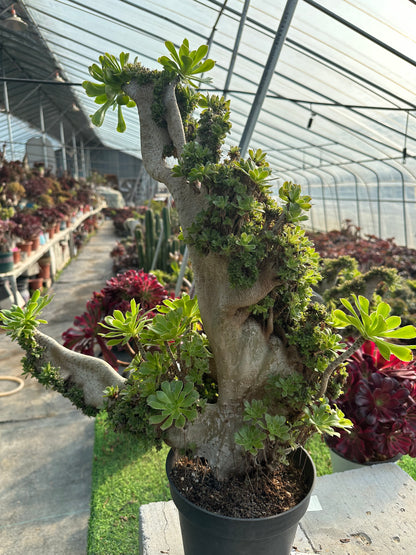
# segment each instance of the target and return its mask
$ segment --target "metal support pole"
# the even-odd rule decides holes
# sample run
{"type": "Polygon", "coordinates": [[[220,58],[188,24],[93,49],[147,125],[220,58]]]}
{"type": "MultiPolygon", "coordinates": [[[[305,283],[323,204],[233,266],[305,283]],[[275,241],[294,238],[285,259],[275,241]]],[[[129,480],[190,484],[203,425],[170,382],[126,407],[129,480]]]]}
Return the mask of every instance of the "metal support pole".
{"type": "Polygon", "coordinates": [[[84,143],[82,137],[80,140],[80,147],[81,161],[81,165],[82,177],[86,178],[87,177],[86,168],[85,151],[84,148],[84,143]]]}
{"type": "Polygon", "coordinates": [[[60,138],[61,142],[62,158],[62,163],[63,171],[67,173],[67,157],[65,141],[63,121],[61,119],[60,124],[60,138]]]}
{"type": "Polygon", "coordinates": [[[226,96],[228,91],[236,60],[238,52],[240,42],[245,23],[250,2],[250,0],[245,0],[243,10],[241,16],[238,30],[230,63],[224,87],[224,96],[226,96]]]}
{"type": "Polygon", "coordinates": [[[176,285],[175,292],[175,297],[178,297],[180,293],[182,284],[184,277],[189,257],[189,251],[187,246],[186,246],[182,261],[180,270],[176,285]]]}
{"type": "MultiPolygon", "coordinates": [[[[324,218],[325,232],[329,231],[327,212],[326,199],[324,189],[324,183],[322,178],[319,173],[315,173],[317,172],[317,170],[313,171],[310,168],[309,172],[316,176],[317,176],[320,181],[321,185],[322,198],[321,196],[323,210],[324,218]]],[[[318,231],[322,231],[322,228],[319,228],[318,231]]]]}
{"type": "Polygon", "coordinates": [[[72,139],[74,154],[74,166],[73,171],[74,169],[74,176],[72,176],[76,179],[78,179],[79,175],[78,160],[77,146],[76,139],[74,131],[72,133],[72,139]]]}
{"type": "MultiPolygon", "coordinates": [[[[363,164],[364,163],[359,163],[359,167],[360,166],[371,172],[375,175],[376,185],[377,183],[376,193],[377,215],[377,233],[378,237],[382,238],[381,218],[380,185],[380,181],[378,173],[367,165],[363,164]]],[[[367,189],[367,193],[369,200],[369,205],[371,208],[372,202],[372,198],[371,200],[368,191],[368,185],[367,180],[362,180],[367,189]]],[[[371,209],[371,215],[374,219],[374,213],[371,209]]],[[[376,226],[373,220],[373,227],[376,228],[376,226]]]]}
{"type": "Polygon", "coordinates": [[[401,170],[386,162],[383,163],[398,172],[400,176],[401,181],[402,201],[402,207],[403,225],[403,229],[405,244],[406,248],[408,245],[408,232],[407,217],[405,199],[405,184],[404,175],[401,170]]]}
{"type": "MultiPolygon", "coordinates": [[[[91,149],[87,148],[85,150],[86,169],[86,174],[88,177],[91,173],[91,157],[90,150],[91,149]]],[[[84,147],[85,149],[85,146],[84,147]]]]}
{"type": "Polygon", "coordinates": [[[42,144],[43,156],[44,168],[46,169],[48,166],[47,145],[46,142],[46,133],[44,119],[43,106],[41,100],[39,106],[40,122],[40,126],[42,137],[42,144]]]}
{"type": "Polygon", "coordinates": [[[7,85],[6,81],[3,82],[4,92],[4,97],[5,109],[7,114],[8,130],[10,146],[11,160],[15,159],[14,158],[14,152],[13,137],[12,133],[11,116],[9,105],[9,103],[7,85]]]}
{"type": "Polygon", "coordinates": [[[287,0],[286,5],[279,24],[268,59],[265,66],[262,77],[247,120],[245,128],[242,135],[239,147],[241,156],[245,155],[261,110],[267,92],[282,48],[294,14],[298,0],[287,0]]]}

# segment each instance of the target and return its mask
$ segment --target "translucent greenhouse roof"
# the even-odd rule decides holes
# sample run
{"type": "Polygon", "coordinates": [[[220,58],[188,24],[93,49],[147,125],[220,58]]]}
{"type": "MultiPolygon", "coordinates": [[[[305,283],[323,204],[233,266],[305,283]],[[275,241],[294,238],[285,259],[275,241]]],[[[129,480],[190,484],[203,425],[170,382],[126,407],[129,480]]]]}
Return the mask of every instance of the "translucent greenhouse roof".
{"type": "MultiPolygon", "coordinates": [[[[126,116],[127,130],[123,135],[116,132],[115,114],[110,114],[102,128],[92,130],[87,118],[97,107],[84,93],[80,83],[89,77],[87,69],[103,53],[129,52],[149,68],[160,67],[156,59],[167,52],[163,42],[170,39],[177,47],[186,36],[193,48],[205,43],[210,45],[209,57],[217,61],[210,74],[213,80],[208,90],[231,99],[233,126],[227,144],[266,149],[275,176],[322,188],[324,184],[353,184],[358,195],[360,187],[385,182],[415,185],[416,116],[416,42],[414,32],[416,5],[414,0],[239,0],[88,0],[25,0],[14,4],[19,15],[29,21],[30,33],[36,36],[29,48],[14,32],[13,43],[3,39],[3,57],[9,60],[6,77],[20,73],[10,60],[21,42],[23,56],[37,57],[37,47],[47,48],[61,75],[72,86],[55,88],[55,96],[69,89],[74,101],[81,109],[82,119],[78,123],[78,133],[86,133],[85,144],[100,144],[139,156],[139,122],[134,109],[126,116]]],[[[40,69],[41,60],[28,64],[20,63],[22,77],[32,79],[48,79],[40,69]]],[[[10,2],[0,0],[3,10],[10,6],[10,2]]],[[[341,189],[334,194],[349,194],[341,189]]]]}

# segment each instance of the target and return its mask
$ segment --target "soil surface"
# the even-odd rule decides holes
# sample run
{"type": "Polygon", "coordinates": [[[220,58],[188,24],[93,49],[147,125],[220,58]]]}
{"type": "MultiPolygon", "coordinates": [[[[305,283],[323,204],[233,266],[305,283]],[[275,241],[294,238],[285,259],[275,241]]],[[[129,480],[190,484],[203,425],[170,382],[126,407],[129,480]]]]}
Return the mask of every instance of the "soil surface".
{"type": "Polygon", "coordinates": [[[224,482],[219,482],[208,465],[199,459],[191,459],[183,457],[176,464],[171,472],[171,479],[180,493],[190,501],[208,511],[235,518],[264,518],[281,513],[295,506],[307,495],[308,488],[302,477],[302,470],[291,466],[280,465],[272,472],[264,467],[257,468],[252,474],[233,478],[224,482]]]}

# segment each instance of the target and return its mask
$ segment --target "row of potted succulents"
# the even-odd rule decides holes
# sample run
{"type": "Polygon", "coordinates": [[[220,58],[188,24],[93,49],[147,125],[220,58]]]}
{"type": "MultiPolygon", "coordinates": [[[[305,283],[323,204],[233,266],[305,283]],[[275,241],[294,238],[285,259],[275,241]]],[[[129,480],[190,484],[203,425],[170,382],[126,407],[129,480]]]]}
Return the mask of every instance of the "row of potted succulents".
{"type": "Polygon", "coordinates": [[[77,217],[79,213],[87,211],[99,201],[90,184],[79,182],[68,176],[57,178],[35,168],[31,169],[18,161],[7,162],[3,160],[0,167],[0,273],[10,271],[19,260],[20,250],[29,255],[32,250],[36,250],[39,244],[53,237],[58,231],[66,226],[77,217]]]}

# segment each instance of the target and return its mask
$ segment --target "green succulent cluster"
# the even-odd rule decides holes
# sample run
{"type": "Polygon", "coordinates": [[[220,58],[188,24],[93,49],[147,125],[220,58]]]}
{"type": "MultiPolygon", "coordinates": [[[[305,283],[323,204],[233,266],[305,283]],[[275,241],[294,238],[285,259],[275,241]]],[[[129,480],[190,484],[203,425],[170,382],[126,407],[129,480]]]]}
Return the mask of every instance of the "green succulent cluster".
{"type": "Polygon", "coordinates": [[[126,128],[125,122],[122,111],[123,106],[130,108],[136,105],[134,101],[123,91],[123,87],[128,81],[128,73],[125,71],[128,64],[129,54],[122,52],[118,59],[113,55],[107,53],[99,57],[101,65],[95,64],[89,67],[89,74],[100,83],[95,83],[88,81],[83,81],[83,86],[88,96],[95,98],[94,102],[102,105],[91,117],[92,123],[98,127],[102,125],[106,114],[109,108],[117,109],[118,117],[117,131],[124,132],[126,128]]]}
{"type": "Polygon", "coordinates": [[[282,414],[270,414],[267,402],[260,400],[254,400],[250,402],[245,401],[244,419],[245,423],[236,434],[235,439],[237,444],[241,445],[245,450],[255,457],[259,451],[266,453],[267,462],[271,463],[276,460],[287,464],[287,455],[294,449],[303,443],[306,438],[302,437],[309,428],[318,433],[339,436],[340,434],[334,429],[349,429],[352,424],[350,420],[344,417],[343,413],[337,408],[330,407],[326,401],[304,407],[298,418],[288,418],[282,414]]]}
{"type": "Polygon", "coordinates": [[[336,328],[344,328],[352,325],[360,334],[362,339],[373,341],[376,345],[384,359],[389,360],[392,354],[401,360],[409,362],[413,359],[412,349],[416,348],[416,345],[405,345],[395,344],[393,340],[409,340],[416,337],[416,328],[412,325],[401,326],[401,318],[398,316],[391,315],[391,308],[386,302],[380,302],[374,311],[371,311],[369,300],[365,297],[352,294],[354,305],[347,299],[344,298],[340,301],[346,310],[335,309],[332,314],[332,325],[336,328]]]}
{"type": "Polygon", "coordinates": [[[229,132],[231,128],[230,117],[230,100],[226,101],[224,97],[220,97],[216,95],[200,95],[198,105],[202,110],[197,127],[197,140],[201,145],[209,150],[210,154],[209,162],[219,163],[221,154],[221,146],[226,136],[229,132]]]}
{"type": "Polygon", "coordinates": [[[279,282],[279,305],[284,308],[279,310],[279,324],[286,329],[291,326],[291,322],[299,322],[302,318],[311,301],[312,287],[320,280],[319,265],[319,257],[312,244],[306,236],[304,230],[294,224],[285,224],[276,238],[276,271],[279,282]]]}
{"type": "Polygon", "coordinates": [[[52,300],[49,296],[41,297],[39,290],[36,290],[25,306],[21,307],[14,305],[9,309],[3,309],[0,313],[0,329],[6,330],[6,334],[10,336],[12,340],[16,341],[25,349],[30,349],[35,345],[33,337],[33,334],[38,325],[47,323],[46,320],[39,318],[42,311],[52,300]]]}
{"type": "MultiPolygon", "coordinates": [[[[313,373],[322,373],[332,361],[336,359],[339,353],[345,346],[340,335],[333,332],[330,326],[330,316],[325,307],[317,303],[311,303],[302,314],[301,318],[296,321],[292,320],[287,333],[288,341],[289,345],[295,345],[302,358],[302,362],[309,371],[309,379],[313,373]]],[[[313,384],[313,379],[308,381],[313,384]]]]}
{"type": "Polygon", "coordinates": [[[172,426],[183,428],[186,422],[194,420],[206,401],[215,394],[212,384],[206,383],[209,368],[210,353],[207,339],[202,330],[198,305],[196,299],[192,299],[186,294],[180,298],[166,300],[156,308],[156,315],[151,318],[146,314],[140,316],[140,307],[131,300],[131,310],[124,314],[116,310],[112,316],[107,316],[103,325],[106,331],[101,334],[106,338],[109,345],[130,344],[136,354],[127,370],[130,375],[126,385],[122,390],[112,387],[106,391],[108,413],[116,428],[123,428],[135,433],[142,434],[149,440],[158,441],[165,430],[172,426]]]}
{"type": "Polygon", "coordinates": [[[376,295],[384,294],[389,290],[395,287],[399,284],[399,277],[396,269],[379,266],[371,269],[365,273],[361,273],[357,270],[352,273],[347,270],[342,273],[341,277],[336,284],[331,287],[326,288],[322,295],[324,300],[331,308],[335,308],[339,303],[340,297],[349,297],[353,294],[363,295],[367,295],[368,284],[372,282],[377,282],[378,284],[375,290],[376,295]]]}
{"type": "MultiPolygon", "coordinates": [[[[185,122],[194,109],[199,97],[190,87],[194,87],[201,83],[209,83],[211,79],[198,76],[214,67],[215,61],[208,59],[202,61],[208,50],[208,46],[204,45],[193,51],[189,49],[189,41],[185,38],[178,51],[170,40],[165,43],[171,57],[163,56],[157,59],[164,69],[160,71],[146,69],[135,59],[133,63],[129,63],[129,54],[122,52],[119,57],[106,53],[98,58],[101,65],[94,63],[89,68],[89,73],[96,82],[84,80],[83,86],[88,96],[94,98],[94,102],[103,105],[91,117],[92,123],[98,127],[103,124],[108,109],[117,109],[118,119],[117,131],[124,132],[126,128],[122,107],[130,108],[135,106],[135,102],[126,94],[124,87],[133,79],[140,85],[152,83],[154,87],[154,101],[152,105],[152,114],[155,121],[161,126],[166,126],[165,113],[165,107],[162,99],[165,88],[170,82],[182,82],[186,87],[178,86],[177,97],[182,116],[185,122]]],[[[173,154],[170,152],[165,155],[173,154]]]]}
{"type": "Polygon", "coordinates": [[[282,212],[276,202],[259,187],[241,166],[241,161],[236,162],[231,155],[220,163],[211,162],[211,149],[202,144],[193,142],[186,145],[183,155],[174,170],[175,174],[186,177],[190,182],[199,182],[205,191],[208,202],[207,209],[199,213],[191,227],[187,231],[187,241],[203,253],[214,252],[226,256],[229,261],[230,282],[237,287],[249,287],[257,280],[262,261],[276,246],[275,226],[279,223],[282,212]]]}
{"type": "Polygon", "coordinates": [[[88,406],[84,401],[84,396],[81,388],[69,380],[64,380],[59,373],[59,369],[54,367],[49,363],[38,365],[44,350],[37,342],[34,333],[39,324],[46,324],[47,321],[39,317],[44,308],[53,300],[49,296],[40,297],[40,291],[36,290],[25,306],[21,307],[14,305],[9,309],[3,309],[0,313],[0,329],[2,329],[26,351],[26,356],[22,358],[23,369],[22,374],[33,376],[43,385],[47,388],[56,390],[71,401],[75,406],[79,408],[88,416],[94,416],[99,412],[94,408],[88,406]]]}

